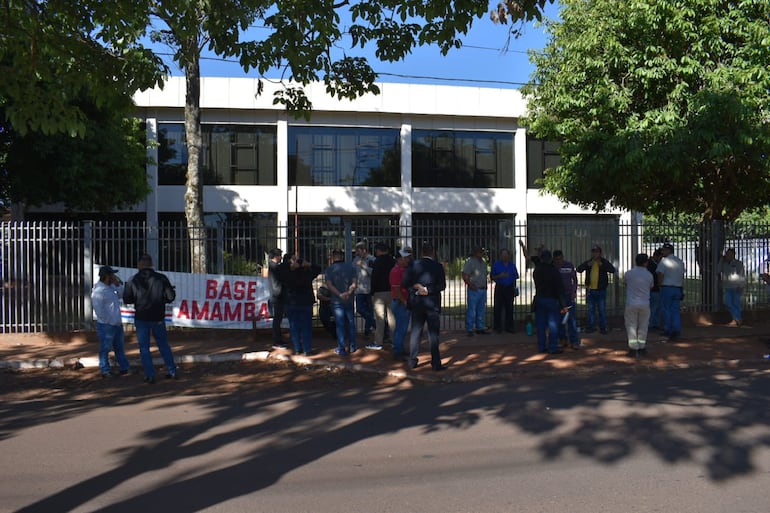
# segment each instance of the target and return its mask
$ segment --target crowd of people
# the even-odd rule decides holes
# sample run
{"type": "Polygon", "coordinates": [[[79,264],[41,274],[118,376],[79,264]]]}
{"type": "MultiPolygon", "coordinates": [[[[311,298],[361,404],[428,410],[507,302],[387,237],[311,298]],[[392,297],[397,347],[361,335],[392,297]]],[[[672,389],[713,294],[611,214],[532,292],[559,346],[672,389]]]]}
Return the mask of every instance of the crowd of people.
{"type": "MultiPolygon", "coordinates": [[[[290,349],[282,334],[281,324],[285,316],[289,324],[289,341],[295,354],[314,355],[313,338],[314,306],[317,302],[319,319],[336,342],[336,354],[346,356],[357,351],[356,315],[361,316],[366,349],[380,351],[388,340],[392,342],[392,358],[417,368],[423,328],[427,333],[433,370],[444,370],[439,351],[441,295],[447,285],[444,267],[436,258],[435,249],[429,241],[422,244],[419,259],[410,247],[399,248],[394,256],[386,244],[375,244],[373,257],[364,241],[355,245],[355,257],[349,262],[341,249],[332,250],[327,268],[276,248],[268,253],[269,310],[272,317],[273,349],[290,349]],[[323,284],[315,289],[318,276],[323,274],[323,284]]],[[[139,272],[124,284],[117,276],[117,270],[107,266],[99,268],[99,281],[93,286],[92,299],[100,342],[99,357],[100,371],[103,378],[131,373],[124,346],[124,335],[120,311],[120,300],[136,305],[135,324],[145,382],[155,383],[155,372],[150,351],[150,336],[154,336],[169,378],[176,378],[176,366],[165,330],[165,307],[175,299],[175,290],[166,276],[154,270],[150,255],[143,255],[138,262],[139,272]],[[119,370],[114,375],[108,356],[113,351],[119,370]]],[[[579,286],[578,275],[583,273],[588,321],[582,332],[607,334],[606,297],[610,274],[618,278],[616,268],[604,257],[600,245],[593,245],[590,258],[575,267],[560,250],[551,251],[542,246],[531,256],[522,241],[520,244],[525,260],[533,265],[534,296],[531,307],[536,326],[538,351],[558,355],[567,347],[577,351],[582,347],[575,309],[579,286]]],[[[680,302],[683,298],[685,266],[670,243],[665,243],[650,256],[644,253],[636,255],[634,265],[622,278],[626,294],[624,317],[630,357],[646,354],[648,332],[659,329],[668,340],[681,336],[680,302]]],[[[497,333],[514,333],[514,302],[519,293],[519,272],[507,248],[500,249],[498,258],[489,265],[485,248],[478,244],[463,265],[461,275],[466,287],[466,334],[470,336],[490,334],[486,324],[487,288],[494,286],[493,330],[497,333]]],[[[720,260],[719,269],[725,307],[730,313],[732,326],[742,326],[742,297],[746,282],[745,270],[733,247],[727,249],[720,260]]],[[[760,277],[770,288],[770,265],[760,277]]]]}

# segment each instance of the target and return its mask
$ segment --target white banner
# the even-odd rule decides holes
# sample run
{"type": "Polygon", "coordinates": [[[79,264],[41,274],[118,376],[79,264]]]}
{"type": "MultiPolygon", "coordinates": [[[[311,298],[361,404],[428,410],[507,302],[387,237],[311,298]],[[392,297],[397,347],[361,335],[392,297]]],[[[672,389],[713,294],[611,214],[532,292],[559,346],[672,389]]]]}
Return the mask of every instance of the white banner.
{"type": "MultiPolygon", "coordinates": [[[[190,327],[240,329],[251,329],[255,319],[257,328],[269,328],[273,323],[268,307],[270,292],[268,279],[264,277],[182,273],[159,271],[166,275],[176,290],[176,299],[172,304],[166,305],[166,323],[170,325],[190,327]]],[[[124,305],[121,309],[122,322],[134,324],[134,312],[133,305],[124,305]]],[[[134,268],[118,268],[120,280],[126,281],[139,271],[134,268]]],[[[94,276],[98,276],[99,265],[94,265],[94,276]]]]}

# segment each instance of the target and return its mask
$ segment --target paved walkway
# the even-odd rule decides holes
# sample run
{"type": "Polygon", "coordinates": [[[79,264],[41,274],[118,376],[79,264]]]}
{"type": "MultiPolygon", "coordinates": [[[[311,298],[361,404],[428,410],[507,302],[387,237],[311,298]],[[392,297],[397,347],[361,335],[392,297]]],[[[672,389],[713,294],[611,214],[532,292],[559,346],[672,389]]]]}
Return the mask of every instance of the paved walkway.
{"type": "MultiPolygon", "coordinates": [[[[185,364],[240,360],[291,361],[300,365],[335,366],[363,372],[373,372],[430,381],[466,381],[484,379],[508,379],[520,376],[536,377],[566,374],[576,375],[597,372],[641,372],[659,369],[706,367],[730,367],[769,364],[762,356],[770,351],[770,319],[757,319],[740,328],[705,322],[685,327],[681,339],[667,342],[655,331],[648,337],[648,355],[637,359],[626,356],[627,348],[624,330],[617,328],[605,335],[593,334],[583,336],[584,347],[577,351],[566,348],[562,355],[538,354],[535,337],[522,333],[467,336],[464,332],[442,332],[441,337],[442,362],[450,367],[447,371],[438,373],[430,368],[427,341],[423,341],[419,367],[408,370],[405,363],[392,360],[388,345],[384,351],[362,349],[345,358],[334,355],[335,342],[321,330],[315,331],[314,346],[319,352],[311,357],[295,356],[288,350],[272,350],[268,331],[203,330],[170,330],[169,337],[176,358],[183,369],[185,364]]],[[[58,367],[82,367],[98,372],[98,342],[93,331],[58,335],[34,335],[8,334],[0,335],[0,368],[20,369],[58,367]]],[[[139,366],[138,348],[133,333],[127,333],[127,353],[133,365],[139,366]]],[[[364,347],[366,340],[360,337],[359,346],[364,347]]]]}

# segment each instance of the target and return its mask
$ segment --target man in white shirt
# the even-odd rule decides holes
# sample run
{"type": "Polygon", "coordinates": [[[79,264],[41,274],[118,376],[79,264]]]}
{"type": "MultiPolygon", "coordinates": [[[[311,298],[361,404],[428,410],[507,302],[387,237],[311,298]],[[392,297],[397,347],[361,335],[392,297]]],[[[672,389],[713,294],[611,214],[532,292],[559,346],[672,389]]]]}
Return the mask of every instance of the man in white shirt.
{"type": "Polygon", "coordinates": [[[654,278],[647,268],[648,254],[642,253],[636,256],[635,261],[636,266],[625,273],[624,280],[626,287],[626,300],[624,316],[629,348],[628,355],[635,357],[646,353],[646,343],[650,314],[650,292],[654,284],[654,278]]]}
{"type": "Polygon", "coordinates": [[[677,338],[681,333],[681,325],[680,304],[683,297],[683,291],[685,268],[684,262],[673,254],[674,246],[666,242],[661,249],[663,257],[656,268],[656,272],[660,285],[661,307],[664,318],[664,336],[670,339],[677,338]]]}
{"type": "Polygon", "coordinates": [[[116,276],[117,270],[107,266],[102,266],[99,270],[99,280],[93,287],[91,296],[93,309],[97,319],[97,334],[100,341],[99,360],[100,371],[103,378],[113,377],[109,359],[109,352],[113,351],[119,367],[120,375],[128,375],[130,366],[125,353],[124,342],[124,331],[121,316],[120,305],[124,290],[124,286],[121,280],[116,276]]]}

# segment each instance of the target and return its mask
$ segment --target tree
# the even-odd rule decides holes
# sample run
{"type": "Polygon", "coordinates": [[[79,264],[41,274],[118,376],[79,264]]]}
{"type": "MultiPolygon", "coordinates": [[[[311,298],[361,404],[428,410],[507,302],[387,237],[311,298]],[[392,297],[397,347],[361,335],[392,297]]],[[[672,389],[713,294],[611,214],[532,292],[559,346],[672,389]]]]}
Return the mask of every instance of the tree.
{"type": "Polygon", "coordinates": [[[529,98],[529,116],[524,122],[536,137],[561,141],[561,165],[546,172],[544,188],[563,200],[599,210],[611,206],[657,214],[670,212],[696,214],[714,231],[704,231],[702,264],[716,263],[724,236],[724,221],[734,220],[741,212],[764,206],[770,193],[770,162],[766,151],[770,144],[770,24],[770,3],[764,1],[688,0],[632,0],[624,3],[607,0],[562,0],[561,21],[546,23],[551,36],[543,53],[533,55],[535,85],[522,89],[529,98]]]}
{"type": "MultiPolygon", "coordinates": [[[[352,20],[347,30],[352,40],[351,52],[370,44],[376,45],[376,58],[385,61],[401,60],[417,45],[436,44],[443,54],[462,45],[461,39],[473,22],[487,11],[488,2],[480,0],[453,1],[449,0],[319,0],[230,0],[214,3],[179,0],[157,0],[151,3],[151,14],[166,25],[152,33],[154,40],[165,43],[174,50],[174,59],[186,75],[185,126],[187,135],[188,159],[185,200],[185,211],[188,227],[193,272],[205,272],[206,264],[200,156],[201,146],[200,121],[200,56],[204,47],[225,58],[238,58],[245,71],[255,69],[263,76],[272,70],[280,70],[289,81],[274,99],[274,104],[282,104],[295,115],[309,117],[312,105],[301,88],[314,81],[323,80],[328,94],[341,99],[353,99],[367,93],[379,93],[375,82],[376,74],[366,59],[346,54],[337,59],[332,54],[343,38],[343,18],[352,20]],[[266,38],[259,40],[242,40],[244,30],[257,23],[266,29],[266,38]]],[[[525,17],[542,2],[527,2],[529,8],[515,15],[525,17]]]]}
{"type": "Polygon", "coordinates": [[[651,213],[678,212],[700,214],[704,220],[734,219],[744,210],[762,206],[770,193],[770,165],[766,150],[770,145],[770,47],[768,43],[770,3],[753,1],[731,2],[719,0],[638,0],[620,3],[607,0],[572,1],[562,1],[561,22],[547,22],[551,38],[543,53],[533,55],[535,84],[522,89],[530,97],[527,124],[536,137],[561,141],[561,166],[546,173],[544,187],[564,200],[599,210],[608,205],[651,213]]]}
{"type": "Polygon", "coordinates": [[[139,39],[146,29],[146,17],[142,16],[142,4],[133,0],[114,0],[110,2],[99,0],[6,0],[0,10],[0,106],[3,116],[16,133],[23,135],[31,131],[46,134],[66,132],[83,136],[87,119],[79,101],[85,96],[92,98],[97,107],[132,95],[135,91],[155,86],[167,71],[161,59],[142,46],[139,39]]]}
{"type": "Polygon", "coordinates": [[[9,124],[0,125],[0,132],[3,136],[0,163],[0,186],[3,202],[27,205],[40,205],[60,203],[70,210],[104,212],[131,206],[144,199],[149,191],[146,176],[146,134],[142,123],[132,117],[133,105],[129,97],[124,97],[98,108],[92,99],[85,98],[73,107],[82,114],[83,133],[81,137],[60,133],[47,135],[39,132],[16,133],[9,124]]]}

